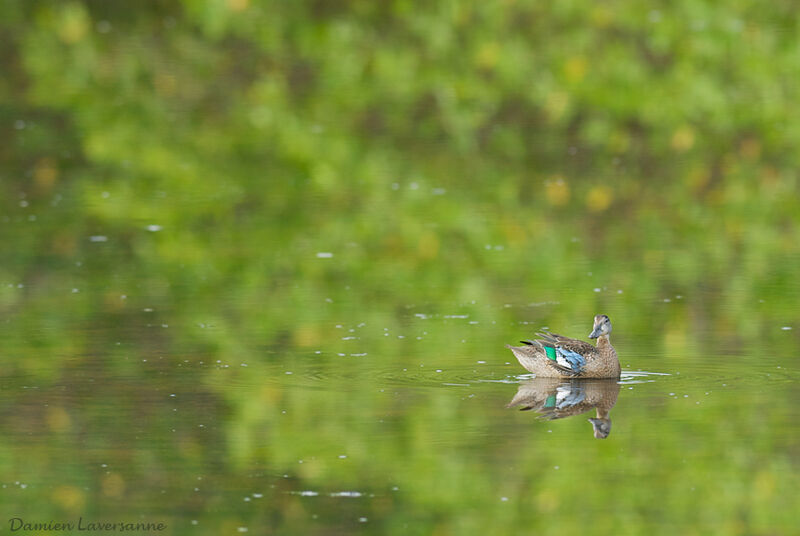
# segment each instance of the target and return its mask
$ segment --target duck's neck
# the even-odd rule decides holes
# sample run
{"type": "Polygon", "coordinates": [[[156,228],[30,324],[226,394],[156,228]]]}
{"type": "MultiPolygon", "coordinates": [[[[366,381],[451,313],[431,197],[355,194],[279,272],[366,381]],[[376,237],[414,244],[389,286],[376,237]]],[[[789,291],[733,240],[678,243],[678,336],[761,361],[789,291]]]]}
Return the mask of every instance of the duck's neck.
{"type": "Polygon", "coordinates": [[[597,346],[598,350],[607,350],[612,348],[608,335],[601,335],[597,340],[597,346]]]}

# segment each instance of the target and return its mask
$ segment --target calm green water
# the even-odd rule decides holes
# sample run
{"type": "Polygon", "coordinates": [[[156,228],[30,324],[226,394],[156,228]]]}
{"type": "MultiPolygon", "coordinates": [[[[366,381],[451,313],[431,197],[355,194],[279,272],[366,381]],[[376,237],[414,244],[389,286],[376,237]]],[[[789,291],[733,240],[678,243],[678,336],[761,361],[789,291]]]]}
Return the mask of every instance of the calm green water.
{"type": "MultiPolygon", "coordinates": [[[[198,323],[169,308],[146,307],[152,298],[136,290],[145,280],[125,280],[126,300],[107,290],[91,290],[92,280],[75,279],[56,296],[40,297],[38,315],[26,316],[27,299],[4,313],[2,354],[7,370],[2,379],[2,515],[31,521],[164,522],[169,534],[273,533],[477,533],[485,531],[676,533],[791,533],[797,520],[798,411],[795,319],[765,331],[756,341],[735,341],[736,331],[696,330],[715,317],[697,316],[687,333],[679,321],[636,319],[639,308],[659,311],[659,317],[685,318],[698,298],[690,294],[667,303],[661,297],[585,289],[612,318],[624,372],[620,382],[560,382],[531,380],[502,345],[546,325],[582,338],[591,326],[591,310],[563,322],[563,304],[432,301],[424,304],[398,303],[363,314],[351,300],[329,305],[321,293],[295,306],[321,309],[317,336],[275,341],[255,332],[219,325],[217,318],[198,323]],[[558,389],[587,399],[586,413],[552,421],[535,412],[553,396],[566,405],[558,389]],[[591,423],[597,403],[610,406],[611,430],[607,439],[595,439],[591,423]],[[68,311],[86,294],[106,305],[90,316],[71,316],[68,311]],[[532,412],[506,407],[519,395],[532,412]],[[630,329],[644,322],[652,329],[630,329]]],[[[222,292],[219,307],[235,307],[240,299],[222,292]]],[[[191,308],[193,290],[179,291],[191,308]]],[[[35,282],[20,291],[36,293],[35,282]]],[[[278,327],[290,331],[289,317],[278,327]]]]}
{"type": "Polygon", "coordinates": [[[743,0],[654,7],[626,0],[609,7],[596,2],[258,2],[247,0],[136,2],[15,0],[0,2],[0,461],[0,530],[18,534],[67,533],[236,534],[473,534],[798,535],[800,288],[800,109],[797,105],[798,33],[793,6],[743,0]],[[531,379],[504,347],[545,328],[584,339],[597,313],[609,314],[624,373],[620,382],[561,383],[531,379]]]}

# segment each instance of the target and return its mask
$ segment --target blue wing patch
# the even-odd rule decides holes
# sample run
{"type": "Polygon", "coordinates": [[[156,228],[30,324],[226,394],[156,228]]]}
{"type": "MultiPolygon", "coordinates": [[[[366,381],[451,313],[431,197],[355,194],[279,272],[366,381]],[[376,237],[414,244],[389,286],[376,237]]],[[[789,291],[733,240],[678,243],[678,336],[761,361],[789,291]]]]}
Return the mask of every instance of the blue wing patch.
{"type": "Polygon", "coordinates": [[[583,356],[575,352],[560,347],[556,347],[556,362],[563,367],[571,369],[573,373],[580,373],[587,362],[583,356]]]}

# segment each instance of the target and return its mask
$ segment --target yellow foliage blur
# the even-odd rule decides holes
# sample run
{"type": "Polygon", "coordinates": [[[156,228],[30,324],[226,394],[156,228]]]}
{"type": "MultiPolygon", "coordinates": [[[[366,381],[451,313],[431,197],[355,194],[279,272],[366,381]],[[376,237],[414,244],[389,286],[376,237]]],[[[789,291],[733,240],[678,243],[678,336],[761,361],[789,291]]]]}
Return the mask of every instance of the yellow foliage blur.
{"type": "Polygon", "coordinates": [[[569,187],[562,177],[559,177],[549,180],[545,184],[545,193],[547,201],[552,205],[557,206],[563,206],[569,201],[570,197],[569,187]]]}
{"type": "Polygon", "coordinates": [[[610,188],[604,185],[599,185],[591,188],[588,193],[586,199],[586,205],[589,210],[593,212],[600,212],[606,210],[610,205],[613,199],[613,193],[610,188]]]}

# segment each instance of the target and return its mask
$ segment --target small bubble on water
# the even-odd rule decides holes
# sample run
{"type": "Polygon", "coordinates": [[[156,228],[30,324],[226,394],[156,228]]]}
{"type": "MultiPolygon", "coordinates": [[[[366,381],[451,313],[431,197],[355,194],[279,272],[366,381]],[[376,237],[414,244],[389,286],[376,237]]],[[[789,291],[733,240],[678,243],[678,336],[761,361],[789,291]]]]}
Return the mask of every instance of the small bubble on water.
{"type": "Polygon", "coordinates": [[[316,255],[317,258],[331,258],[333,257],[333,253],[331,252],[317,252],[316,255]]]}
{"type": "Polygon", "coordinates": [[[781,329],[785,331],[791,330],[793,328],[790,326],[783,326],[781,329]]]}

